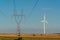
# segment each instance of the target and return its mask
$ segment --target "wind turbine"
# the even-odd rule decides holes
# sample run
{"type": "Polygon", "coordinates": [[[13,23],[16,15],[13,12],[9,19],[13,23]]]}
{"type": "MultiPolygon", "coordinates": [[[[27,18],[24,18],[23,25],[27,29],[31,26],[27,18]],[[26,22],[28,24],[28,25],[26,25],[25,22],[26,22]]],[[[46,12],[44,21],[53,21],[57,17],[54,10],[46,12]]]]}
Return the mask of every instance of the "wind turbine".
{"type": "Polygon", "coordinates": [[[46,34],[46,22],[48,24],[47,20],[46,19],[46,15],[44,15],[43,20],[41,22],[43,23],[44,27],[44,34],[46,34]]]}

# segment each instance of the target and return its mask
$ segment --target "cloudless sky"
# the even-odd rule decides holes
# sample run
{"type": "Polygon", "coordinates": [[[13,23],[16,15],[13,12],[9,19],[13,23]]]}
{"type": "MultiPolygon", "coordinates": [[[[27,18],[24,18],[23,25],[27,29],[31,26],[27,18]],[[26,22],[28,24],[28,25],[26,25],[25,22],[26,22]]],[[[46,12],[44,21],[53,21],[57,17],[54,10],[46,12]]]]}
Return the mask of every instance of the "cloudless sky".
{"type": "MultiPolygon", "coordinates": [[[[41,20],[43,20],[44,12],[46,15],[46,19],[48,22],[48,24],[46,24],[46,33],[60,33],[60,0],[39,0],[32,13],[30,17],[29,14],[31,11],[33,7],[37,0],[15,0],[17,13],[20,13],[21,15],[21,9],[23,9],[23,14],[26,16],[24,16],[22,21],[20,25],[21,34],[22,33],[43,33],[43,23],[41,23],[41,20]]],[[[14,18],[13,13],[14,4],[13,6],[13,0],[0,0],[0,33],[16,33],[17,31],[17,25],[14,18]]]]}

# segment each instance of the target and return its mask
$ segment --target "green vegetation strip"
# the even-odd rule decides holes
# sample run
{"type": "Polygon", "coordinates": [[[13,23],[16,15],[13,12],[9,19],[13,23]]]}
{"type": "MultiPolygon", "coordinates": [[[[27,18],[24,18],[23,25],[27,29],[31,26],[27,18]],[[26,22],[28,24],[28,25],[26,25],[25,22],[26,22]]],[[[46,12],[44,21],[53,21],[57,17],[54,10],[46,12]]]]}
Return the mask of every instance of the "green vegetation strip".
{"type": "MultiPolygon", "coordinates": [[[[44,38],[32,37],[23,37],[22,40],[60,40],[60,38],[44,38]]],[[[19,38],[16,37],[0,37],[0,40],[15,40],[19,38]]]]}

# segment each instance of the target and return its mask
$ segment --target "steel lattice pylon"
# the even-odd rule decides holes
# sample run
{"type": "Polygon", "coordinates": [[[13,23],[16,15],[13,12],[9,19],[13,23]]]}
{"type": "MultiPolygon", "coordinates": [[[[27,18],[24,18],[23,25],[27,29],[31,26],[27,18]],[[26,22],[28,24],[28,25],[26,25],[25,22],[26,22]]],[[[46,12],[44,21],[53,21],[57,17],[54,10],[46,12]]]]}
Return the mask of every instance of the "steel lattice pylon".
{"type": "Polygon", "coordinates": [[[13,12],[14,10],[14,15],[15,21],[17,25],[17,29],[18,35],[17,34],[18,37],[19,38],[14,40],[22,40],[22,36],[21,38],[20,33],[21,29],[20,31],[20,26],[22,19],[23,15],[24,17],[23,13],[23,9],[21,10],[21,14],[17,14],[16,7],[15,0],[13,0],[14,8],[13,12]]]}

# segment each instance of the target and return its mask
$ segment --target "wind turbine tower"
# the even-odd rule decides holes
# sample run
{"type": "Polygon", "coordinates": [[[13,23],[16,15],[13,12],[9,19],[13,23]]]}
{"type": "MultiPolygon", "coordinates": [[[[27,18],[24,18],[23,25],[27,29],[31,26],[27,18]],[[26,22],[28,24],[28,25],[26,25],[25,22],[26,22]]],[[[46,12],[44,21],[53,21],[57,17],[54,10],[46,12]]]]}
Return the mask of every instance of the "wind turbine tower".
{"type": "Polygon", "coordinates": [[[44,34],[46,34],[46,23],[48,23],[46,19],[46,15],[44,15],[43,20],[41,22],[43,23],[44,27],[44,34]]]}

